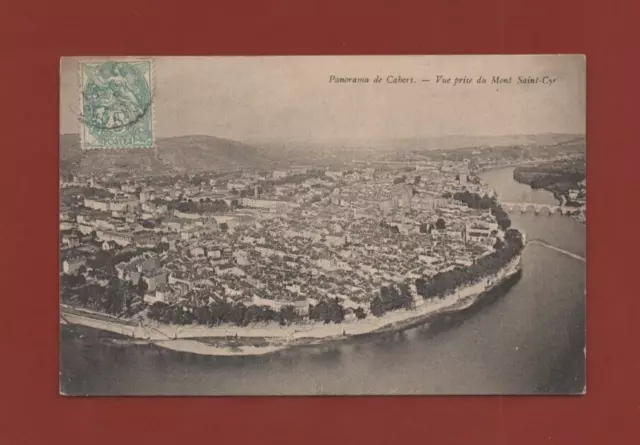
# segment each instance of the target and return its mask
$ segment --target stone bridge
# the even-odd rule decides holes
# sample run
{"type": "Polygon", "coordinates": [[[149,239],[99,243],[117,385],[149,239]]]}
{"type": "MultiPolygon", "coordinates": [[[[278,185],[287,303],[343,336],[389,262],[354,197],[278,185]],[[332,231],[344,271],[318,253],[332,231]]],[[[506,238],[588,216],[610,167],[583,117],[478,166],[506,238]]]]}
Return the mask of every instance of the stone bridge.
{"type": "Polygon", "coordinates": [[[557,214],[564,215],[570,215],[577,211],[583,214],[585,213],[585,207],[569,207],[558,205],[541,204],[524,202],[501,202],[500,204],[506,212],[510,212],[533,213],[538,214],[545,213],[549,215],[557,214]]]}

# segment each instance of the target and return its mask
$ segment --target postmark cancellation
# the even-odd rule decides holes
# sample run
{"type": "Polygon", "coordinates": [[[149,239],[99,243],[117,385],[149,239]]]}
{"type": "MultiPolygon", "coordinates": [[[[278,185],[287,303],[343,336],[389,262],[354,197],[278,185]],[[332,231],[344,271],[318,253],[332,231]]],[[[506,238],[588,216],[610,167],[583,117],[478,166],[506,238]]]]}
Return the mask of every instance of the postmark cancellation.
{"type": "Polygon", "coordinates": [[[80,125],[81,145],[83,149],[111,149],[148,148],[154,146],[153,93],[153,61],[149,59],[124,59],[96,60],[80,61],[78,66],[80,85],[80,125]]]}

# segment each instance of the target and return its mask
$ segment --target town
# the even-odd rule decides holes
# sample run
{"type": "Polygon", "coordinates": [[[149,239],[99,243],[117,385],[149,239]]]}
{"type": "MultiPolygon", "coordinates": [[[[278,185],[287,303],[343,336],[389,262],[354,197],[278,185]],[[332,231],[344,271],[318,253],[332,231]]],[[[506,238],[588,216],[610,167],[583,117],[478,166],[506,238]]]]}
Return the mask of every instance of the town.
{"type": "Polygon", "coordinates": [[[196,323],[211,324],[230,322],[243,325],[259,321],[289,323],[305,321],[336,322],[381,314],[389,310],[413,307],[423,299],[453,291],[455,283],[431,296],[427,283],[479,264],[503,245],[510,222],[497,203],[492,191],[469,171],[468,161],[458,162],[426,162],[417,166],[337,169],[298,167],[268,172],[246,171],[119,180],[113,175],[68,175],[61,179],[60,248],[62,302],[67,305],[147,323],[153,321],[182,324],[196,323]]]}

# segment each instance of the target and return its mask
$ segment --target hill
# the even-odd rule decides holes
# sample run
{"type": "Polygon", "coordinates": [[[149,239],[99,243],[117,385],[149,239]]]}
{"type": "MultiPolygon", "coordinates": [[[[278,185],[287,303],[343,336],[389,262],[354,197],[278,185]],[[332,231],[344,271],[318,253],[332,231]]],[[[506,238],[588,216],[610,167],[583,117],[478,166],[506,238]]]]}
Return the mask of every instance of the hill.
{"type": "Polygon", "coordinates": [[[111,172],[115,173],[127,171],[133,174],[168,174],[217,170],[229,170],[252,167],[256,168],[269,164],[270,160],[262,151],[252,146],[236,141],[209,136],[185,136],[157,139],[155,149],[105,149],[81,150],[79,136],[74,134],[60,135],[60,165],[61,173],[98,173],[111,172]]]}
{"type": "Polygon", "coordinates": [[[310,162],[320,164],[327,162],[339,163],[353,160],[366,161],[406,161],[430,159],[435,160],[467,156],[474,154],[493,156],[511,156],[515,153],[519,156],[552,155],[558,152],[584,151],[584,135],[550,133],[535,135],[475,136],[456,136],[384,139],[378,140],[331,140],[307,142],[279,141],[255,142],[255,146],[260,147],[274,157],[300,163],[310,162]]]}
{"type": "Polygon", "coordinates": [[[125,172],[135,175],[179,174],[207,171],[225,171],[252,168],[262,170],[294,164],[330,165],[353,161],[405,161],[455,159],[476,155],[494,158],[528,159],[534,157],[554,156],[563,153],[584,152],[585,145],[584,135],[553,134],[505,136],[453,136],[429,138],[399,139],[370,141],[366,140],[336,140],[303,142],[285,141],[257,141],[251,145],[237,141],[202,135],[165,138],[157,140],[156,149],[81,150],[79,136],[67,134],[60,137],[61,173],[84,173],[125,172]]]}

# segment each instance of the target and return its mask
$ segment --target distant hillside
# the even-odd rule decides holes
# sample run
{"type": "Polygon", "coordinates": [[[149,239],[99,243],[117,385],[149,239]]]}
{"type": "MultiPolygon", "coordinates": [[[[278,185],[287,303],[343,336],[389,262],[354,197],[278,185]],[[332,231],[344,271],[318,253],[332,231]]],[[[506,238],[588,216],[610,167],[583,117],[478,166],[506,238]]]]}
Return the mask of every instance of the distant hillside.
{"type": "Polygon", "coordinates": [[[476,136],[452,136],[366,140],[331,140],[307,142],[277,141],[255,142],[254,145],[263,149],[275,158],[286,159],[292,162],[314,162],[320,164],[324,162],[339,162],[351,160],[372,160],[383,161],[440,158],[447,152],[456,153],[462,156],[480,149],[483,153],[500,155],[507,151],[514,149],[519,152],[525,151],[534,154],[544,155],[556,151],[571,151],[574,146],[576,151],[584,150],[584,135],[568,134],[542,134],[538,135],[476,136]]]}
{"type": "Polygon", "coordinates": [[[328,165],[356,160],[391,161],[405,161],[461,157],[480,152],[486,156],[504,156],[514,158],[556,155],[560,153],[584,151],[585,147],[584,135],[555,134],[507,136],[459,136],[368,141],[364,140],[338,140],[309,142],[275,141],[256,142],[251,145],[236,141],[209,136],[187,136],[158,139],[156,149],[145,149],[81,150],[79,136],[67,134],[60,137],[61,173],[85,172],[127,172],[140,175],[168,174],[217,170],[221,171],[247,168],[266,169],[294,164],[328,165]]]}
{"type": "Polygon", "coordinates": [[[270,159],[261,151],[249,145],[236,141],[209,136],[186,136],[166,138],[157,140],[155,149],[143,149],[81,150],[79,135],[68,134],[60,136],[60,167],[62,173],[120,172],[125,171],[140,174],[158,174],[179,173],[212,170],[226,170],[250,167],[262,167],[270,163],[270,159]]]}
{"type": "Polygon", "coordinates": [[[439,150],[422,149],[400,150],[384,158],[388,161],[404,161],[429,159],[434,160],[460,160],[477,156],[494,159],[526,160],[540,158],[549,158],[564,155],[584,154],[586,150],[586,141],[584,135],[570,135],[547,134],[538,136],[522,136],[495,138],[478,138],[473,144],[471,140],[465,140],[464,145],[460,145],[453,148],[447,148],[443,145],[439,150]]]}
{"type": "Polygon", "coordinates": [[[305,148],[324,151],[340,151],[349,150],[353,151],[366,150],[383,151],[448,150],[461,148],[520,145],[530,145],[547,146],[577,140],[584,140],[584,134],[543,133],[545,134],[521,135],[475,136],[463,136],[459,135],[424,137],[383,139],[372,140],[362,139],[332,139],[302,142],[298,141],[278,140],[252,141],[252,145],[266,148],[270,150],[291,151],[296,151],[300,148],[305,148]]]}
{"type": "Polygon", "coordinates": [[[548,134],[524,135],[484,136],[449,136],[433,138],[405,139],[398,140],[396,147],[401,150],[419,151],[420,150],[451,150],[467,148],[478,148],[501,147],[517,146],[534,148],[539,147],[549,147],[576,141],[584,141],[584,135],[546,133],[548,134]]]}

